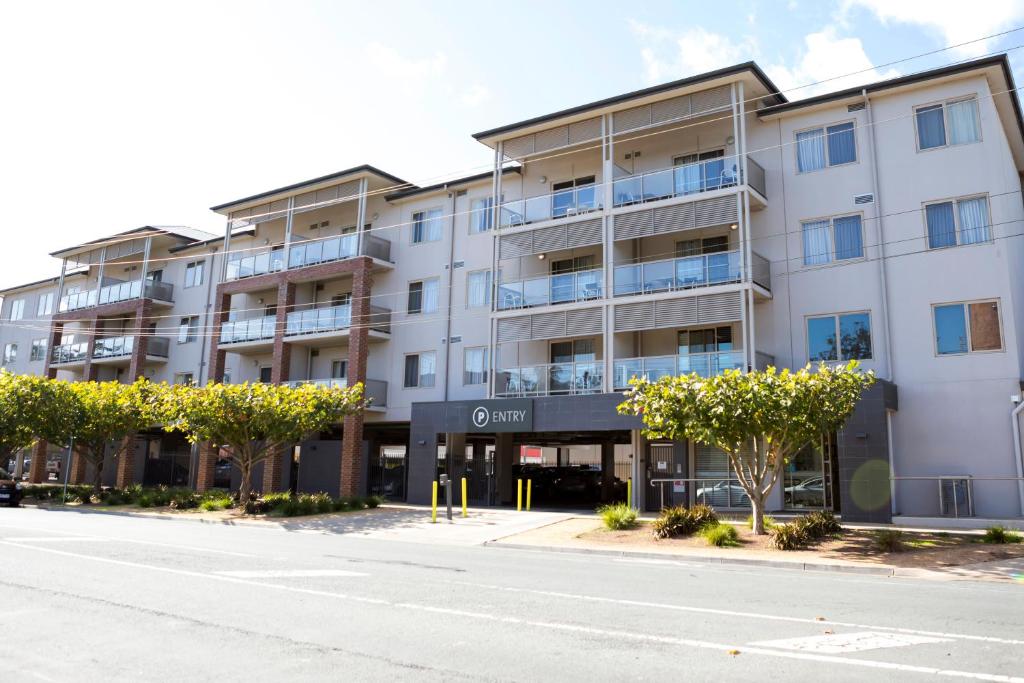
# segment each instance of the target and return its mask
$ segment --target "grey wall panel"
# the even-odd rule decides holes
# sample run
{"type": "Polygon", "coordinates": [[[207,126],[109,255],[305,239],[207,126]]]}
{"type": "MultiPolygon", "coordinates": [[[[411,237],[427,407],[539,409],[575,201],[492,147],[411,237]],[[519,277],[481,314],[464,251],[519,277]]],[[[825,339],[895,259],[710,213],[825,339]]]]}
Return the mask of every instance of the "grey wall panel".
{"type": "Polygon", "coordinates": [[[530,339],[530,316],[521,316],[512,318],[505,318],[497,320],[497,343],[503,343],[521,341],[525,341],[530,339]]]}
{"type": "Polygon", "coordinates": [[[578,310],[570,310],[566,312],[566,320],[565,324],[567,336],[584,336],[601,334],[603,330],[603,311],[601,307],[578,310]]]}

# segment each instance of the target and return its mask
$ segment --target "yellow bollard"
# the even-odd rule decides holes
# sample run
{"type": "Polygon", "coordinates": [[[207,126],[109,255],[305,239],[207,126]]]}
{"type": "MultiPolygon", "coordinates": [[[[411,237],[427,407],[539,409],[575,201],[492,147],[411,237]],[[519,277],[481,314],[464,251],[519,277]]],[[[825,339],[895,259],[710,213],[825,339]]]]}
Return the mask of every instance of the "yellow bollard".
{"type": "Polygon", "coordinates": [[[526,507],[526,511],[530,511],[531,507],[532,489],[532,479],[528,479],[527,482],[526,507]]]}
{"type": "Polygon", "coordinates": [[[461,490],[462,510],[462,514],[463,518],[468,517],[467,504],[467,478],[463,477],[461,480],[461,490]]]}
{"type": "Polygon", "coordinates": [[[632,494],[632,477],[627,478],[627,505],[631,508],[633,507],[632,494]]]}
{"type": "Polygon", "coordinates": [[[438,483],[436,480],[432,482],[432,506],[431,519],[432,523],[436,523],[437,517],[437,510],[438,488],[438,483]]]}
{"type": "Polygon", "coordinates": [[[523,481],[521,478],[517,480],[517,511],[522,511],[522,487],[523,481]]]}

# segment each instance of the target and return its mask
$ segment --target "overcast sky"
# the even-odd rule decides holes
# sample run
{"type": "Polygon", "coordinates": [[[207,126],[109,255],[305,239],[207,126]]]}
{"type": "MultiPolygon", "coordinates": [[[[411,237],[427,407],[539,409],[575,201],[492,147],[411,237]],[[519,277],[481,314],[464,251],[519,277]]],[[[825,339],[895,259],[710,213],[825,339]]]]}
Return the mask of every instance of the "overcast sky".
{"type": "Polygon", "coordinates": [[[749,59],[755,59],[783,89],[867,69],[855,76],[787,93],[794,98],[1007,49],[1017,72],[1024,31],[891,66],[872,67],[1024,25],[1024,0],[964,3],[938,0],[797,0],[774,2],[500,2],[216,2],[4,2],[0,7],[0,195],[5,246],[0,251],[0,288],[56,274],[60,267],[49,251],[146,224],[181,224],[221,233],[225,224],[208,206],[367,162],[417,184],[488,169],[492,154],[470,137],[476,131],[749,59]]]}

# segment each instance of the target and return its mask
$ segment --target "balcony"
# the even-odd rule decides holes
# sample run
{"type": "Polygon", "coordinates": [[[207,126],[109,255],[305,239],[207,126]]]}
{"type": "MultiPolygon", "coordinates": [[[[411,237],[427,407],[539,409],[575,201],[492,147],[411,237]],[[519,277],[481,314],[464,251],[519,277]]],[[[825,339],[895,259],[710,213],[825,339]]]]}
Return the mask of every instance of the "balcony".
{"type": "MultiPolygon", "coordinates": [[[[357,255],[358,237],[357,233],[343,235],[324,239],[296,241],[290,245],[287,266],[289,270],[352,258],[357,255]]],[[[234,280],[277,272],[285,269],[284,246],[268,247],[248,256],[234,255],[227,265],[226,280],[234,280]]],[[[390,261],[390,242],[383,238],[363,233],[362,254],[381,261],[390,261]]]]}
{"type": "MultiPolygon", "coordinates": [[[[737,156],[707,160],[639,174],[613,180],[613,207],[619,207],[666,199],[695,195],[737,186],[741,180],[737,156]]],[[[765,172],[759,164],[748,158],[748,173],[751,187],[765,197],[765,172]]]]}
{"type": "Polygon", "coordinates": [[[534,197],[506,202],[501,205],[500,218],[500,227],[516,226],[579,215],[603,208],[603,193],[601,184],[589,184],[534,197]]]}
{"type": "MultiPolygon", "coordinates": [[[[387,382],[381,380],[367,379],[364,383],[364,398],[370,399],[370,409],[387,407],[387,382]]],[[[290,381],[286,384],[294,389],[307,383],[318,386],[334,388],[344,388],[348,386],[347,378],[327,378],[323,379],[298,380],[290,381]]]]}
{"type": "MultiPolygon", "coordinates": [[[[92,358],[96,361],[127,359],[133,354],[135,347],[135,336],[119,336],[119,337],[96,338],[92,358]]],[[[146,345],[146,358],[166,360],[169,354],[169,339],[165,337],[150,337],[146,345]]]]}
{"type": "Polygon", "coordinates": [[[510,310],[599,299],[603,297],[603,269],[594,269],[583,271],[531,278],[499,284],[497,292],[497,310],[510,310]]]}
{"type": "Polygon", "coordinates": [[[621,359],[615,361],[613,365],[613,389],[620,390],[629,388],[629,379],[636,377],[642,377],[654,382],[663,376],[676,376],[696,373],[703,378],[719,374],[726,369],[745,369],[743,352],[739,350],[664,356],[621,359]]]}
{"type": "Polygon", "coordinates": [[[73,311],[103,305],[141,298],[147,298],[160,302],[173,303],[173,284],[164,282],[146,281],[145,288],[139,280],[115,283],[100,288],[66,295],[60,299],[59,312],[73,311]]]}
{"type": "MultiPolygon", "coordinates": [[[[333,332],[347,331],[351,328],[352,320],[352,304],[343,304],[334,306],[308,309],[288,313],[285,332],[285,336],[320,335],[333,332]]],[[[385,334],[390,334],[390,311],[381,307],[370,306],[370,331],[385,334]]]]}
{"type": "Polygon", "coordinates": [[[519,397],[596,394],[603,392],[604,376],[604,361],[586,361],[535,365],[513,368],[500,369],[495,371],[495,397],[519,397]]]}
{"type": "Polygon", "coordinates": [[[51,365],[64,365],[83,364],[88,356],[88,342],[78,342],[54,346],[51,350],[51,365]]]}
{"type": "MultiPolygon", "coordinates": [[[[692,289],[740,282],[742,278],[740,250],[617,266],[614,270],[614,297],[692,289]]],[[[770,262],[763,256],[753,252],[751,265],[752,281],[770,292],[770,262]]]]}
{"type": "Polygon", "coordinates": [[[274,339],[276,324],[276,316],[270,315],[246,320],[226,321],[222,323],[219,342],[220,345],[270,340],[274,339]]]}

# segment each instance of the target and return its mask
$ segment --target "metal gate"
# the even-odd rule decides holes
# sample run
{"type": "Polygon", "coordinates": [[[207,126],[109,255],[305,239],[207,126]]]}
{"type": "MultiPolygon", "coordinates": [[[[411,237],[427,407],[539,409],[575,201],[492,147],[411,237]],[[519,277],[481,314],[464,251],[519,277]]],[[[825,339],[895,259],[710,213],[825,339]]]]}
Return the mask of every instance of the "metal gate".
{"type": "Polygon", "coordinates": [[[403,444],[398,445],[384,445],[380,446],[376,463],[372,464],[369,473],[369,487],[371,495],[379,495],[391,500],[405,500],[406,494],[407,460],[407,447],[403,444]]]}

